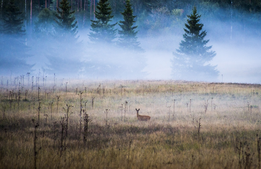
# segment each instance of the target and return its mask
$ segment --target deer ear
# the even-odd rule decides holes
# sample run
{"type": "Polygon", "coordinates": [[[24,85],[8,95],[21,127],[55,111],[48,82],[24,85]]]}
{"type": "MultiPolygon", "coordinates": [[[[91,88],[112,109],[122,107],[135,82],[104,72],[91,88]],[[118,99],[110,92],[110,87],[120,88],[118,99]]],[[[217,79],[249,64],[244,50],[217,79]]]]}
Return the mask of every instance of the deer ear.
{"type": "Polygon", "coordinates": [[[138,111],[140,110],[139,108],[138,111]]]}

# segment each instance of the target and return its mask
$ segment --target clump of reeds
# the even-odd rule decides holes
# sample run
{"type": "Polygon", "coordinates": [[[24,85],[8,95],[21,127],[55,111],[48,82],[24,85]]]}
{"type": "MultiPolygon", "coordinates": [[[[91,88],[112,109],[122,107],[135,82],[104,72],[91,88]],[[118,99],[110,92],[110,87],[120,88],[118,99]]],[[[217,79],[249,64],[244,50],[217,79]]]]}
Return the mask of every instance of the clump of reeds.
{"type": "Polygon", "coordinates": [[[79,93],[80,99],[80,114],[79,112],[80,119],[79,132],[79,141],[81,139],[82,127],[82,119],[83,105],[82,104],[83,100],[82,96],[83,92],[80,91],[79,93]]]}
{"type": "Polygon", "coordinates": [[[20,103],[21,95],[21,91],[19,89],[18,94],[17,100],[18,106],[18,114],[20,111],[20,103]]]}
{"type": "Polygon", "coordinates": [[[40,101],[40,87],[38,87],[38,101],[40,101]]]}
{"type": "Polygon", "coordinates": [[[108,118],[107,116],[108,116],[109,109],[105,109],[105,112],[104,113],[106,114],[105,123],[107,127],[108,118]]]}
{"type": "Polygon", "coordinates": [[[60,96],[56,96],[57,100],[57,115],[59,111],[59,104],[60,96]]]}
{"type": "Polygon", "coordinates": [[[52,121],[52,117],[53,107],[53,101],[49,103],[49,106],[51,110],[51,119],[52,121]]]}
{"type": "Polygon", "coordinates": [[[236,148],[238,152],[238,157],[239,167],[240,169],[242,168],[247,169],[251,169],[251,168],[253,161],[253,157],[254,153],[251,153],[250,150],[249,145],[247,141],[237,141],[238,146],[237,144],[236,148]]]}
{"type": "Polygon", "coordinates": [[[200,139],[200,135],[201,123],[200,122],[201,118],[199,118],[198,123],[198,141],[202,140],[200,139]]]}
{"type": "Polygon", "coordinates": [[[71,105],[66,104],[66,111],[65,109],[66,113],[66,117],[65,115],[66,120],[65,131],[65,137],[66,139],[68,135],[69,123],[69,112],[71,107],[74,107],[71,105]]]}
{"type": "Polygon", "coordinates": [[[87,145],[88,134],[89,124],[91,120],[90,121],[89,116],[83,109],[84,119],[84,132],[83,141],[85,148],[87,145]]]}
{"type": "Polygon", "coordinates": [[[94,101],[95,97],[92,97],[92,110],[94,107],[94,101]]]}
{"type": "Polygon", "coordinates": [[[34,146],[34,168],[36,169],[37,167],[37,159],[39,151],[41,148],[41,146],[38,150],[37,147],[37,128],[39,127],[39,123],[35,123],[35,121],[33,118],[32,121],[34,125],[34,144],[33,142],[34,146]]]}
{"type": "Polygon", "coordinates": [[[7,108],[6,105],[2,105],[3,115],[2,113],[2,118],[5,119],[6,119],[6,114],[5,113],[7,108]]]}
{"type": "Polygon", "coordinates": [[[39,102],[38,105],[38,125],[40,125],[40,118],[41,106],[41,102],[39,102]]]}
{"type": "Polygon", "coordinates": [[[172,119],[175,120],[175,108],[176,104],[175,106],[176,99],[174,99],[173,102],[173,110],[172,119]]]}
{"type": "Polygon", "coordinates": [[[62,156],[63,150],[64,152],[66,148],[65,143],[65,138],[66,140],[65,134],[66,126],[65,117],[61,117],[60,126],[61,124],[61,130],[60,145],[60,157],[62,156]]]}
{"type": "Polygon", "coordinates": [[[128,102],[126,100],[125,102],[124,115],[124,123],[125,121],[126,115],[128,107],[128,102]]]}
{"type": "Polygon", "coordinates": [[[205,101],[204,107],[204,111],[206,115],[208,108],[208,101],[209,100],[205,101]]]}
{"type": "Polygon", "coordinates": [[[260,146],[261,142],[260,143],[261,139],[259,136],[258,138],[258,134],[256,135],[257,137],[257,145],[258,159],[258,168],[260,169],[261,165],[260,166],[261,162],[261,144],[260,146]]]}
{"type": "Polygon", "coordinates": [[[44,114],[45,118],[45,125],[44,123],[45,127],[48,123],[48,114],[44,114]]]}

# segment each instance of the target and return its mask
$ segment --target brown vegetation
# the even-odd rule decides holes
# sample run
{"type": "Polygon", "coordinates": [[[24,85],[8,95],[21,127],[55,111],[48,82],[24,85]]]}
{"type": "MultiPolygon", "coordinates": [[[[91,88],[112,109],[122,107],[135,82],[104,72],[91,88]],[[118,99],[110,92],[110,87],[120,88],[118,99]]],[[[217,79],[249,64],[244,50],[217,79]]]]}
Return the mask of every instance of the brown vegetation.
{"type": "Polygon", "coordinates": [[[240,84],[180,82],[176,81],[93,81],[89,82],[75,81],[67,83],[67,90],[61,80],[55,82],[57,88],[53,88],[54,83],[47,83],[38,90],[38,86],[25,86],[11,85],[9,80],[9,87],[2,85],[0,91],[0,168],[142,168],[255,168],[259,168],[261,161],[260,149],[261,121],[260,105],[261,99],[260,95],[261,89],[260,85],[240,84]],[[147,112],[151,118],[149,123],[139,122],[136,115],[135,106],[147,112]],[[77,95],[74,89],[78,88],[77,95]],[[124,91],[120,86],[125,86],[124,91]],[[45,93],[49,93],[47,98],[45,93]]]}

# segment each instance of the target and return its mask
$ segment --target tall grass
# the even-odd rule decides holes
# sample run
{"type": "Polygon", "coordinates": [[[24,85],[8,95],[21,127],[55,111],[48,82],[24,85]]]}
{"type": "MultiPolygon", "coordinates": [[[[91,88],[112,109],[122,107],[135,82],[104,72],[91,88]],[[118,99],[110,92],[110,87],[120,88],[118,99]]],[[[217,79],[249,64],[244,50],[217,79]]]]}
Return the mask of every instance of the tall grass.
{"type": "Polygon", "coordinates": [[[1,86],[0,95],[0,109],[2,116],[0,116],[0,168],[7,168],[256,168],[260,167],[260,130],[261,124],[260,103],[261,99],[260,94],[261,86],[248,84],[205,83],[169,81],[95,81],[84,83],[77,81],[66,83],[66,88],[58,83],[58,79],[52,82],[45,81],[44,85],[36,91],[28,85],[22,89],[11,85],[1,86]],[[138,121],[135,108],[140,108],[140,113],[151,117],[150,121],[138,121]],[[48,97],[43,98],[41,92],[49,93],[48,97]],[[43,111],[46,118],[39,118],[43,111]],[[53,111],[53,103],[56,103],[56,111],[53,111]],[[32,123],[32,119],[37,119],[37,123],[32,123]],[[52,85],[56,84],[55,91],[52,85]],[[48,114],[51,118],[47,120],[48,114]],[[14,93],[18,94],[16,98],[14,93]],[[63,109],[59,109],[62,105],[63,109]]]}

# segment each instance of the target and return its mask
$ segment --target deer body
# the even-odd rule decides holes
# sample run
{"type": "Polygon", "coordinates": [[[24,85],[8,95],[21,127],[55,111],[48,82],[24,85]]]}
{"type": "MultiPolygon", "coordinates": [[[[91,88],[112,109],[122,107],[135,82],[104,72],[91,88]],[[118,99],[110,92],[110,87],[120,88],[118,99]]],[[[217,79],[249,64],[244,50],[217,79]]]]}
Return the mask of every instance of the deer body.
{"type": "Polygon", "coordinates": [[[139,115],[139,110],[141,109],[136,109],[137,113],[137,117],[139,121],[149,121],[151,117],[146,115],[139,115]]]}

